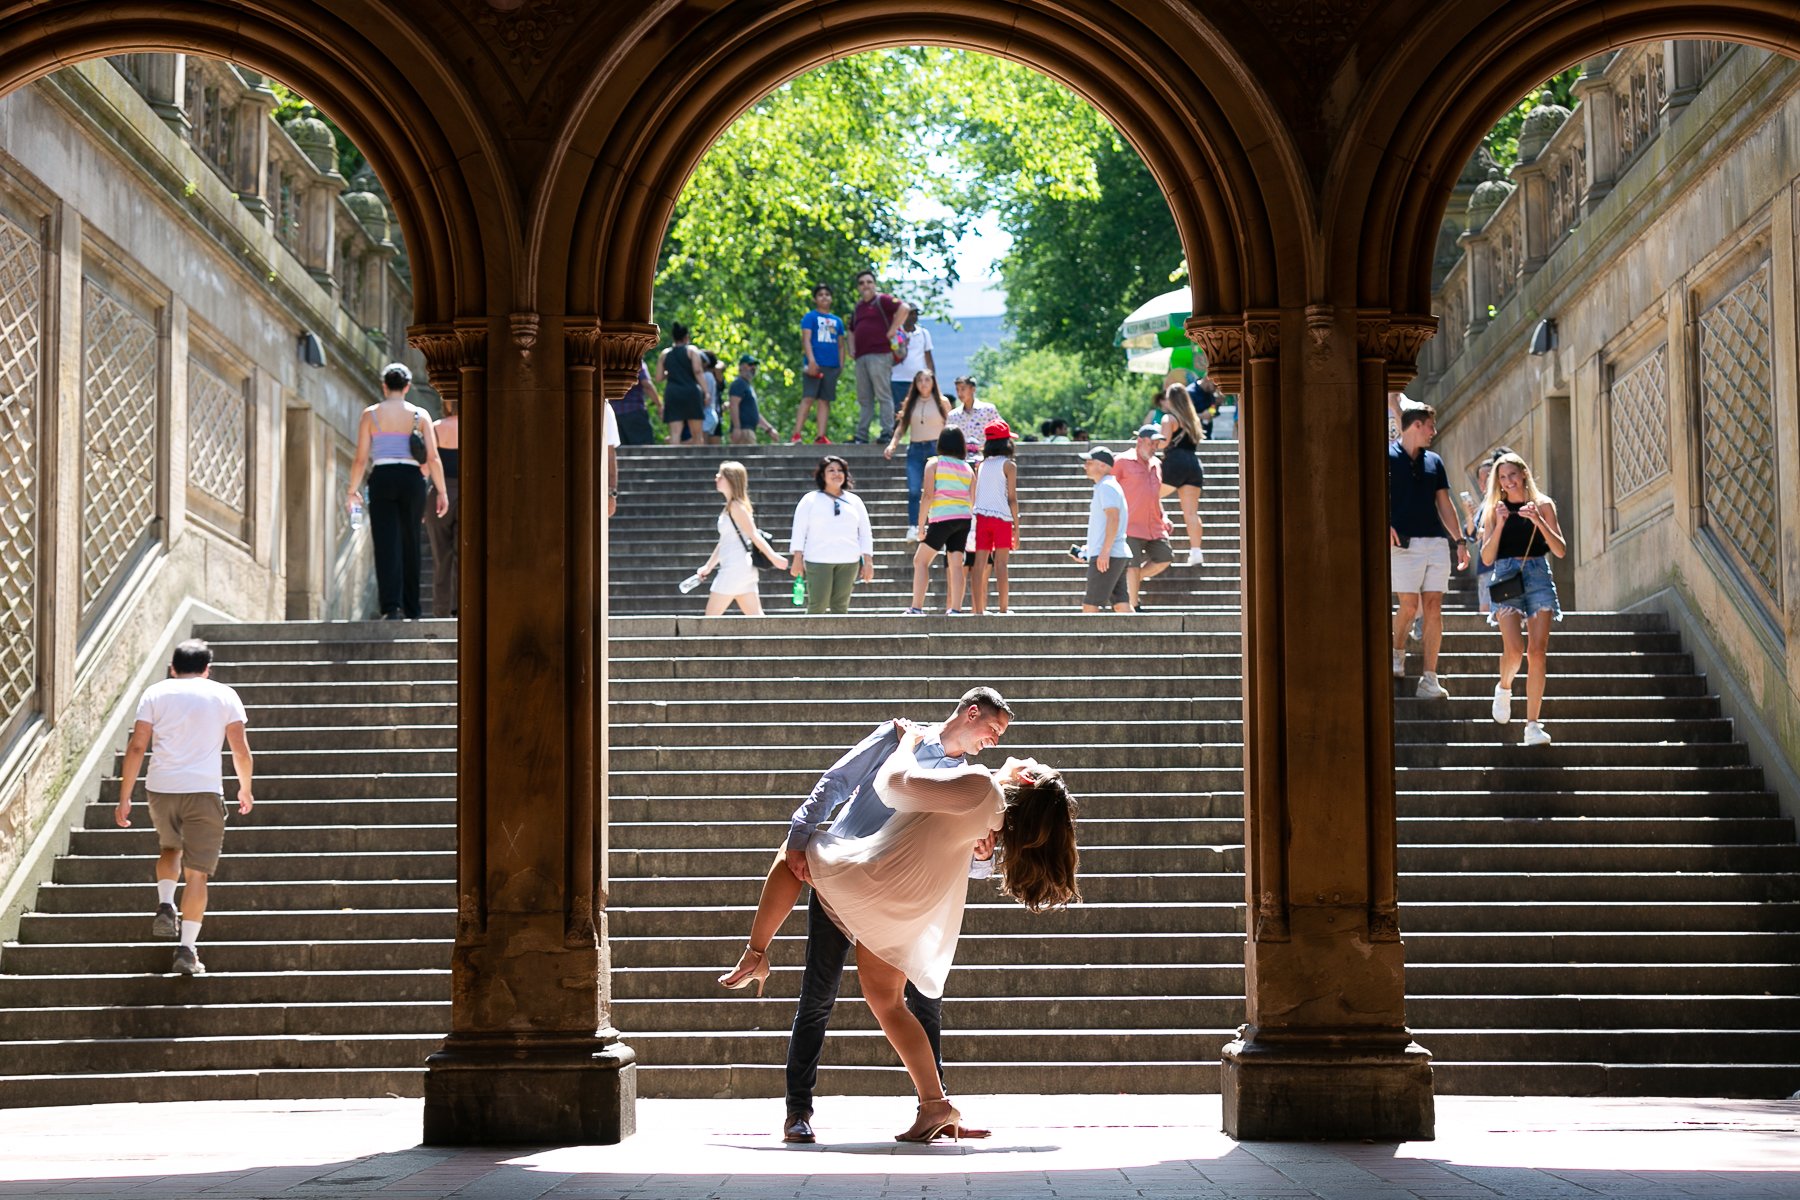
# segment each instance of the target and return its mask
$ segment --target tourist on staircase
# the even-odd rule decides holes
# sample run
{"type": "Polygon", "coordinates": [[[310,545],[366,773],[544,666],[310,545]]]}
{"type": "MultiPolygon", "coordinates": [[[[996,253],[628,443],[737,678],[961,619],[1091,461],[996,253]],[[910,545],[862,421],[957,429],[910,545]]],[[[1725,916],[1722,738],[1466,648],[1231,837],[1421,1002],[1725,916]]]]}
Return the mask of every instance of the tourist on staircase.
{"type": "Polygon", "coordinates": [[[1011,552],[1019,547],[1019,508],[1011,428],[1002,420],[997,419],[983,429],[982,459],[976,474],[974,499],[975,529],[972,612],[976,615],[984,614],[987,598],[987,583],[991,567],[996,583],[999,615],[1010,614],[1008,561],[1011,552]]]}
{"type": "Polygon", "coordinates": [[[1133,557],[1127,540],[1128,514],[1125,494],[1114,476],[1115,456],[1109,447],[1095,446],[1079,457],[1088,478],[1094,483],[1085,542],[1077,556],[1088,564],[1082,611],[1089,614],[1099,613],[1109,605],[1115,613],[1131,612],[1125,576],[1133,557]]]}
{"type": "Polygon", "coordinates": [[[1180,385],[1171,385],[1164,393],[1161,407],[1165,410],[1160,429],[1164,443],[1162,453],[1162,495],[1176,494],[1190,545],[1185,566],[1196,567],[1203,565],[1203,525],[1198,509],[1204,483],[1204,472],[1197,455],[1198,446],[1204,438],[1204,431],[1187,389],[1180,385]]]}
{"type": "Polygon", "coordinates": [[[814,290],[815,308],[804,315],[801,321],[801,341],[803,356],[802,396],[790,442],[797,445],[804,441],[803,431],[809,408],[814,408],[816,444],[828,444],[830,407],[835,398],[842,367],[841,346],[846,330],[844,320],[832,313],[833,290],[822,282],[814,290]]]}
{"type": "Polygon", "coordinates": [[[443,402],[445,415],[433,424],[444,479],[446,505],[440,514],[434,501],[425,512],[425,529],[432,552],[433,582],[432,597],[433,615],[438,618],[455,617],[458,612],[459,557],[458,552],[459,474],[459,424],[455,401],[445,398],[443,402]]]}
{"type": "Polygon", "coordinates": [[[869,517],[861,499],[854,492],[848,462],[839,455],[826,455],[815,469],[816,489],[802,497],[795,509],[790,545],[789,571],[796,577],[804,577],[809,615],[846,614],[856,581],[871,582],[874,577],[873,540],[869,517]]]}
{"type": "Polygon", "coordinates": [[[1132,559],[1126,573],[1128,599],[1132,611],[1142,611],[1141,588],[1143,583],[1167,570],[1174,560],[1169,537],[1171,526],[1161,506],[1162,484],[1160,464],[1155,455],[1155,445],[1161,433],[1156,425],[1143,425],[1137,432],[1133,452],[1117,460],[1112,473],[1124,494],[1128,516],[1125,532],[1132,559]]]}
{"type": "Polygon", "coordinates": [[[977,400],[978,381],[967,375],[956,378],[954,386],[958,401],[949,418],[949,422],[963,434],[969,460],[974,463],[980,459],[987,426],[1001,419],[995,405],[977,400]]]}
{"type": "Polygon", "coordinates": [[[405,399],[412,380],[410,369],[396,361],[385,368],[382,377],[383,399],[365,409],[360,420],[356,453],[350,469],[346,503],[353,511],[360,506],[363,475],[368,469],[368,516],[375,557],[380,614],[384,620],[419,619],[422,615],[421,596],[420,527],[428,495],[427,478],[435,491],[434,510],[440,518],[448,512],[449,499],[430,415],[405,399]]]}
{"type": "Polygon", "coordinates": [[[767,945],[808,882],[826,915],[857,950],[858,975],[865,999],[910,1076],[920,1101],[917,1121],[896,1140],[927,1143],[947,1131],[959,1137],[961,1118],[945,1096],[937,1048],[904,994],[908,984],[926,999],[941,1000],[962,924],[971,854],[992,846],[1001,859],[1001,890],[1037,913],[1078,900],[1075,803],[1058,773],[1030,760],[1009,759],[997,773],[975,765],[925,766],[943,758],[943,730],[893,722],[898,740],[873,777],[872,805],[887,809],[868,831],[845,819],[818,833],[808,805],[797,811],[790,837],[768,874],[745,953],[720,984],[736,989],[767,978],[767,945]]]}
{"type": "Polygon", "coordinates": [[[1492,713],[1499,725],[1511,721],[1511,687],[1523,660],[1527,668],[1527,706],[1523,745],[1548,745],[1552,740],[1540,721],[1547,673],[1547,644],[1551,623],[1562,615],[1547,555],[1565,556],[1567,550],[1554,503],[1539,491],[1527,463],[1513,452],[1496,459],[1484,502],[1482,559],[1494,568],[1487,587],[1492,608],[1488,621],[1501,630],[1503,639],[1499,682],[1495,690],[1492,713]]]}
{"type": "Polygon", "coordinates": [[[914,534],[920,543],[914,557],[912,604],[903,615],[924,615],[931,562],[941,550],[946,556],[946,615],[960,615],[966,583],[964,554],[972,531],[974,471],[966,462],[964,436],[954,427],[943,427],[937,438],[937,454],[925,462],[919,515],[915,520],[914,534]]]}
{"type": "Polygon", "coordinates": [[[236,690],[209,679],[213,654],[205,640],[191,639],[175,647],[167,679],[149,687],[141,699],[123,761],[115,823],[129,828],[133,792],[146,752],[152,755],[146,782],[147,803],[161,848],[155,871],[158,900],[150,931],[156,938],[179,938],[171,970],[189,976],[206,973],[197,953],[197,941],[207,905],[209,876],[217,870],[226,818],[220,750],[228,744],[238,782],[238,811],[245,816],[253,809],[253,760],[245,732],[246,712],[236,690]],[[186,879],[179,914],[174,905],[177,882],[186,879]]]}
{"type": "Polygon", "coordinates": [[[859,299],[853,310],[850,327],[855,353],[855,386],[859,407],[859,413],[851,442],[869,443],[871,424],[879,408],[879,439],[885,441],[892,436],[894,403],[892,372],[896,362],[904,358],[904,335],[902,328],[910,308],[891,295],[880,292],[874,272],[865,270],[856,276],[859,299]]]}
{"type": "Polygon", "coordinates": [[[669,434],[668,440],[671,445],[687,440],[694,445],[703,444],[706,394],[703,382],[706,368],[701,352],[690,344],[688,327],[677,321],[671,328],[673,344],[660,355],[654,382],[663,384],[662,410],[669,434]]]}
{"type": "Polygon", "coordinates": [[[764,555],[779,570],[787,570],[788,560],[773,549],[755,523],[753,507],[749,499],[746,467],[737,461],[724,461],[715,476],[715,487],[727,500],[717,520],[719,538],[710,556],[695,574],[700,580],[714,574],[705,616],[722,616],[734,602],[748,616],[763,616],[758,589],[759,577],[757,554],[764,555]]]}
{"type": "Polygon", "coordinates": [[[653,407],[661,420],[662,403],[648,369],[640,363],[637,382],[618,400],[610,402],[609,407],[613,413],[624,445],[653,445],[656,439],[649,411],[653,407]]]}
{"type": "Polygon", "coordinates": [[[903,323],[904,339],[904,356],[896,361],[891,369],[890,383],[892,398],[897,410],[910,390],[917,375],[922,371],[936,372],[933,341],[929,330],[918,328],[919,312],[917,306],[909,303],[907,316],[903,323]]]}
{"type": "Polygon", "coordinates": [[[754,388],[754,379],[759,363],[758,359],[747,353],[739,356],[739,377],[730,384],[727,396],[730,441],[735,444],[756,444],[758,430],[765,430],[774,438],[778,438],[778,431],[762,414],[759,401],[754,388]]]}
{"type": "Polygon", "coordinates": [[[1415,616],[1423,616],[1421,647],[1424,668],[1415,692],[1420,698],[1443,699],[1449,695],[1438,679],[1437,668],[1442,638],[1442,598],[1448,584],[1452,543],[1456,548],[1459,569],[1466,569],[1468,556],[1451,502],[1447,473],[1440,457],[1428,448],[1435,436],[1435,409],[1402,397],[1400,403],[1400,437],[1388,447],[1388,482],[1390,525],[1390,585],[1397,598],[1392,644],[1392,675],[1404,678],[1406,638],[1415,616]]]}
{"type": "Polygon", "coordinates": [[[938,435],[946,426],[951,410],[948,400],[942,393],[933,370],[922,367],[911,379],[901,401],[893,433],[883,452],[883,458],[891,460],[904,431],[909,441],[907,461],[908,515],[908,543],[919,539],[919,513],[926,461],[937,451],[938,435]]]}

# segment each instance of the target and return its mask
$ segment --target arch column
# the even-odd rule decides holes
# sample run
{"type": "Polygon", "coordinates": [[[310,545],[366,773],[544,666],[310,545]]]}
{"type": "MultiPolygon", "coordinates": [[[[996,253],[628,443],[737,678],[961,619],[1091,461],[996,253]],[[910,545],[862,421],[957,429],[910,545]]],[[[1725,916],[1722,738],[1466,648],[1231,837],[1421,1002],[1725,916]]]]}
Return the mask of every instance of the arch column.
{"type": "Polygon", "coordinates": [[[1223,391],[1239,391],[1244,498],[1245,860],[1247,912],[1246,1023],[1222,1054],[1224,1131],[1237,1139],[1359,1138],[1430,1139],[1435,1123],[1429,1055],[1413,1042],[1404,1017],[1403,952],[1396,915],[1392,689],[1386,628],[1388,579],[1386,529],[1385,422],[1386,360],[1367,357],[1358,314],[1323,306],[1253,310],[1240,317],[1195,317],[1187,326],[1223,391]]]}
{"type": "Polygon", "coordinates": [[[427,1063],[424,1140],[429,1144],[612,1143],[635,1129],[635,1055],[609,1024],[610,974],[605,935],[604,459],[594,371],[602,337],[595,319],[540,318],[536,313],[512,313],[413,328],[409,341],[425,355],[433,385],[459,399],[463,434],[459,635],[458,916],[452,963],[452,1033],[427,1063]]]}

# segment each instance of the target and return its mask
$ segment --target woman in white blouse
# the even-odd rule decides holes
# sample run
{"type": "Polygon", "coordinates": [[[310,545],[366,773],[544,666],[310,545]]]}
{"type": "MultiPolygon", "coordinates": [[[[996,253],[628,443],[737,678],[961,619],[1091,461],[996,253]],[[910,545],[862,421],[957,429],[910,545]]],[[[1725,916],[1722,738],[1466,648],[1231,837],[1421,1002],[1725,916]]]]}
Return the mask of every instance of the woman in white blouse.
{"type": "Polygon", "coordinates": [[[791,540],[790,573],[797,577],[805,575],[808,613],[814,615],[848,613],[850,596],[858,577],[865,582],[873,581],[874,571],[872,530],[866,508],[855,494],[847,460],[838,455],[826,455],[815,470],[816,490],[804,496],[796,507],[791,540]]]}

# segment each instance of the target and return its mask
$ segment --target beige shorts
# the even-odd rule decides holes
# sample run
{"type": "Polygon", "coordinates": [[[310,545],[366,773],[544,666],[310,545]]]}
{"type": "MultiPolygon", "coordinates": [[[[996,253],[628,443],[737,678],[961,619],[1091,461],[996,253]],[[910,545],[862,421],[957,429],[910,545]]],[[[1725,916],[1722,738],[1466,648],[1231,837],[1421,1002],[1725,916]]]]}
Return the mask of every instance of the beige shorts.
{"type": "Polygon", "coordinates": [[[1413,538],[1408,548],[1390,546],[1390,588],[1395,594],[1441,593],[1447,590],[1450,571],[1450,543],[1445,537],[1431,538],[1413,538]]]}
{"type": "Polygon", "coordinates": [[[148,792],[148,808],[162,848],[181,850],[184,867],[211,876],[216,870],[221,853],[226,817],[225,801],[220,793],[168,793],[148,792]]]}

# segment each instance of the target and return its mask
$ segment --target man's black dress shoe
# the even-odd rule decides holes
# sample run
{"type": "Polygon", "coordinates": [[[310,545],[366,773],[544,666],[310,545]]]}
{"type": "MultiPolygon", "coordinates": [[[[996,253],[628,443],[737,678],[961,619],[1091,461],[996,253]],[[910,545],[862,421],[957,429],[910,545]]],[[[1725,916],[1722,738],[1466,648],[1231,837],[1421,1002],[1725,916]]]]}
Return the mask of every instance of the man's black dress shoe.
{"type": "Polygon", "coordinates": [[[810,1123],[810,1113],[800,1112],[789,1112],[782,1130],[784,1143],[803,1144],[815,1143],[815,1135],[810,1123]]]}

